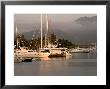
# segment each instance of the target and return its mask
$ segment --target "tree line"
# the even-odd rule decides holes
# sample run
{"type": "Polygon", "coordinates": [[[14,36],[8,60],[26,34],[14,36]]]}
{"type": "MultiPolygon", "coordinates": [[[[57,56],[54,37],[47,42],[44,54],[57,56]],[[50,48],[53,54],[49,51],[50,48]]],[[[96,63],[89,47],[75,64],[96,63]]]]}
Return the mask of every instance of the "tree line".
{"type": "MultiPolygon", "coordinates": [[[[17,35],[14,40],[14,44],[16,49],[17,47],[17,42],[18,40],[18,45],[21,47],[28,47],[30,49],[34,49],[32,50],[36,49],[39,49],[41,45],[41,38],[40,37],[34,38],[31,39],[31,40],[24,38],[26,37],[22,34],[17,34],[17,35]]],[[[45,37],[44,35],[42,38],[42,46],[45,47],[45,44],[48,44],[48,42],[53,45],[57,45],[57,47],[61,47],[72,48],[74,47],[74,44],[68,40],[62,39],[56,39],[56,36],[53,32],[52,34],[48,34],[47,38],[46,39],[47,40],[49,40],[45,42],[45,37]]]]}
{"type": "MultiPolygon", "coordinates": [[[[71,41],[59,38],[60,39],[56,39],[56,35],[53,33],[49,34],[48,34],[46,39],[45,36],[43,36],[42,41],[42,46],[45,47],[45,44],[48,44],[48,42],[53,45],[57,45],[57,47],[63,47],[71,49],[71,48],[82,47],[87,47],[85,48],[92,46],[93,48],[94,44],[90,44],[86,45],[88,44],[84,45],[81,45],[73,43],[71,41]],[[44,41],[47,40],[46,42],[44,41]]],[[[34,38],[31,39],[31,40],[24,38],[26,37],[22,34],[17,34],[17,35],[14,40],[14,44],[16,49],[17,47],[17,39],[18,41],[18,45],[21,47],[29,47],[27,48],[35,50],[40,48],[41,44],[41,38],[40,37],[34,38]]]]}

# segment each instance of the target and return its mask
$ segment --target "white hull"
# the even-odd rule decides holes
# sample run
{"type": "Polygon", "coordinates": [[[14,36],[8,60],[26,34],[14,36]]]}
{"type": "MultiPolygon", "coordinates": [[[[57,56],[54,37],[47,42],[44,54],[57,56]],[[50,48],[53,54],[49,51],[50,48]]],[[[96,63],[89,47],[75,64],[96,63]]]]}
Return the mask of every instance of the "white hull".
{"type": "Polygon", "coordinates": [[[15,50],[14,56],[16,57],[27,58],[37,58],[41,57],[42,58],[47,57],[51,54],[47,52],[38,52],[34,50],[28,50],[24,48],[21,48],[21,50],[15,50]]]}
{"type": "Polygon", "coordinates": [[[47,57],[51,54],[49,53],[33,53],[35,54],[27,53],[23,53],[25,54],[20,53],[15,55],[18,57],[22,57],[25,58],[23,57],[30,58],[38,58],[36,57],[40,58],[39,57],[45,58],[43,57],[47,57]]]}
{"type": "Polygon", "coordinates": [[[71,49],[70,52],[73,53],[87,53],[91,51],[89,49],[81,48],[77,48],[75,49],[71,49]]]}
{"type": "Polygon", "coordinates": [[[63,55],[63,57],[70,56],[72,55],[68,52],[70,51],[67,51],[67,48],[42,48],[45,50],[49,50],[50,54],[50,56],[52,56],[56,57],[54,56],[58,57],[62,57],[63,55]]]}

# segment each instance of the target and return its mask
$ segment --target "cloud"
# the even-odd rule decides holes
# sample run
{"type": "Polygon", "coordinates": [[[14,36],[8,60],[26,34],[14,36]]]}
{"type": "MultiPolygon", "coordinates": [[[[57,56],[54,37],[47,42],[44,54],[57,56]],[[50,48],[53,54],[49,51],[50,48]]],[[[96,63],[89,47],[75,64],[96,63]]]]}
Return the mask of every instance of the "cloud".
{"type": "Polygon", "coordinates": [[[81,17],[74,21],[78,24],[85,25],[97,23],[97,16],[87,17],[86,15],[85,17],[81,17]]]}

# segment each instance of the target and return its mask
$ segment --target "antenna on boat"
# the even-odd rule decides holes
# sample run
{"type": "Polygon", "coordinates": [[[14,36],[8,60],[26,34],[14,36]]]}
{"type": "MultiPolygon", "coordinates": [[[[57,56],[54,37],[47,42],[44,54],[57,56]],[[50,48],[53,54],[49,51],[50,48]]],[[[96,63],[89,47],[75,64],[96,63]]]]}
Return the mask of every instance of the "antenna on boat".
{"type": "Polygon", "coordinates": [[[42,47],[42,13],[41,15],[41,49],[42,47]]]}

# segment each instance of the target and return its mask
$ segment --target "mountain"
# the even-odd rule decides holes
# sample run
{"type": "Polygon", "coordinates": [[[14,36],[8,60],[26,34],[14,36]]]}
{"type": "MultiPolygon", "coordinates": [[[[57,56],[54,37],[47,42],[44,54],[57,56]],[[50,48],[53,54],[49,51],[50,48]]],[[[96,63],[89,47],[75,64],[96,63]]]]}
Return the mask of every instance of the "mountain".
{"type": "MultiPolygon", "coordinates": [[[[97,31],[92,29],[87,31],[77,31],[77,32],[73,30],[71,30],[68,32],[63,31],[58,29],[55,29],[54,32],[59,40],[59,38],[60,38],[72,41],[73,42],[82,43],[95,42],[96,42],[97,38],[96,40],[97,36],[97,31]]],[[[23,35],[26,37],[24,38],[31,39],[32,39],[33,35],[35,32],[36,31],[32,31],[28,32],[24,32],[23,35]]],[[[35,35],[37,39],[37,37],[40,37],[40,33],[38,32],[37,31],[35,35]]],[[[44,35],[44,32],[43,33],[44,35]]]]}

